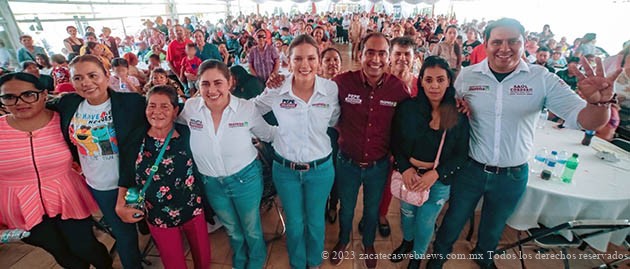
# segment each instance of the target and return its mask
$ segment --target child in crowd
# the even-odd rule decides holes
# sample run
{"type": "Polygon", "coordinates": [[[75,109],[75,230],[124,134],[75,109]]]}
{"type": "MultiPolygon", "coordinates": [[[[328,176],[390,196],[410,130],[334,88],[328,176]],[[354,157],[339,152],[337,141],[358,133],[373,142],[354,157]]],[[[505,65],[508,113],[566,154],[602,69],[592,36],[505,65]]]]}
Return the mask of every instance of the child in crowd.
{"type": "Polygon", "coordinates": [[[114,90],[120,92],[140,92],[140,84],[137,78],[129,75],[129,66],[128,61],[123,58],[114,58],[112,61],[113,74],[109,80],[109,87],[114,90]]]}
{"type": "Polygon", "coordinates": [[[149,56],[148,61],[149,62],[148,69],[148,73],[151,74],[153,70],[157,68],[161,68],[161,60],[160,56],[156,54],[153,54],[149,56]]]}
{"type": "Polygon", "coordinates": [[[185,85],[185,92],[186,96],[193,96],[196,91],[196,87],[195,84],[197,80],[197,73],[198,69],[202,62],[196,55],[197,51],[195,43],[190,43],[186,45],[186,57],[183,58],[181,62],[181,70],[178,71],[180,81],[185,85]]]}
{"type": "Polygon", "coordinates": [[[54,54],[51,58],[52,62],[52,66],[51,75],[53,78],[55,87],[54,94],[58,94],[64,92],[73,92],[74,89],[70,81],[70,72],[68,67],[68,63],[65,57],[61,54],[54,54]]]}
{"type": "Polygon", "coordinates": [[[552,55],[551,59],[549,59],[548,64],[557,70],[557,69],[561,69],[566,67],[568,63],[567,62],[566,58],[563,56],[562,57],[562,52],[558,50],[555,50],[552,55]]]}
{"type": "Polygon", "coordinates": [[[184,93],[180,84],[172,79],[168,78],[168,72],[164,69],[159,67],[152,70],[149,83],[146,84],[143,89],[143,93],[147,93],[153,86],[167,85],[171,86],[177,90],[178,96],[185,97],[184,93]]]}
{"type": "Polygon", "coordinates": [[[35,58],[38,65],[39,70],[40,74],[47,75],[51,75],[52,67],[48,55],[44,54],[37,54],[35,58]]]}

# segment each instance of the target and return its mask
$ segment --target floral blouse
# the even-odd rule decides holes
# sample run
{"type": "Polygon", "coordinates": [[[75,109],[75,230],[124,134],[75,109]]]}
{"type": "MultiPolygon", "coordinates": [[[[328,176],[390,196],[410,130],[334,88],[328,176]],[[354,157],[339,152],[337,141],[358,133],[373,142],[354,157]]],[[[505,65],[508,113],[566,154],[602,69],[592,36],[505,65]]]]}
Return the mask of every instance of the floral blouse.
{"type": "MultiPolygon", "coordinates": [[[[171,139],[157,170],[154,174],[153,179],[145,194],[147,217],[150,224],[163,228],[177,227],[203,212],[203,207],[200,184],[195,176],[195,168],[191,153],[186,138],[180,135],[171,139]]],[[[136,161],[136,176],[135,181],[139,188],[142,189],[150,172],[150,168],[154,163],[164,143],[164,139],[157,139],[146,135],[136,161]]]]}

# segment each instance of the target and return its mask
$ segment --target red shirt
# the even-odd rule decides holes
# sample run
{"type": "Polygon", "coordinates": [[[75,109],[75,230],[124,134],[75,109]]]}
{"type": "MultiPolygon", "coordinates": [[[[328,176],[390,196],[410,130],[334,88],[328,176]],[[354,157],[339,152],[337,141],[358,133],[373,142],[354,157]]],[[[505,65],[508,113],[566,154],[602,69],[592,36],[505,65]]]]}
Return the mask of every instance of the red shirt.
{"type": "Polygon", "coordinates": [[[186,44],[193,42],[189,39],[185,39],[182,43],[174,39],[168,46],[166,60],[171,63],[174,70],[172,70],[175,74],[181,70],[181,63],[182,59],[186,57],[186,53],[185,52],[186,48],[186,44]]]}
{"type": "Polygon", "coordinates": [[[487,57],[484,43],[474,48],[470,55],[470,65],[473,65],[481,62],[482,61],[487,57]]]}
{"type": "Polygon", "coordinates": [[[54,80],[54,84],[57,85],[64,83],[69,83],[70,81],[70,73],[68,68],[64,66],[57,66],[52,69],[51,74],[54,80]]]}
{"type": "Polygon", "coordinates": [[[337,83],[339,90],[339,101],[342,112],[337,126],[339,131],[339,150],[356,162],[369,162],[378,160],[389,154],[391,122],[394,114],[396,105],[410,96],[403,82],[393,75],[385,73],[376,88],[372,88],[368,83],[361,70],[357,70],[336,76],[333,80],[337,83]]]}
{"type": "Polygon", "coordinates": [[[182,59],[181,64],[181,70],[183,69],[184,72],[187,72],[193,74],[197,74],[197,71],[202,62],[197,56],[193,57],[193,59],[189,59],[187,56],[182,59]]]}

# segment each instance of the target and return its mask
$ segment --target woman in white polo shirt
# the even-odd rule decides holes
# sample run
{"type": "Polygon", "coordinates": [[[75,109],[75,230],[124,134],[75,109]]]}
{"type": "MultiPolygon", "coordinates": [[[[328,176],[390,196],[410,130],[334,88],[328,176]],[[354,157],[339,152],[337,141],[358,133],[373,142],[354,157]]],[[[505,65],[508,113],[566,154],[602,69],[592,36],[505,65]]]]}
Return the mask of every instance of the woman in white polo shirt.
{"type": "Polygon", "coordinates": [[[232,268],[263,268],[267,252],[263,236],[259,209],[263,188],[262,169],[257,157],[257,151],[252,142],[253,135],[264,141],[270,142],[274,136],[275,129],[267,124],[257,110],[253,103],[230,95],[230,73],[228,67],[222,62],[208,59],[201,64],[198,71],[200,96],[189,99],[177,121],[190,126],[190,142],[194,160],[204,181],[206,196],[219,219],[227,228],[233,251],[232,268]]]}
{"type": "Polygon", "coordinates": [[[329,137],[326,132],[328,127],[335,125],[340,113],[337,84],[316,75],[320,65],[319,49],[315,39],[306,35],[300,35],[294,39],[289,48],[289,65],[292,73],[278,89],[268,89],[254,100],[261,114],[273,111],[280,127],[272,145],[276,151],[273,166],[273,179],[287,218],[287,245],[291,268],[318,268],[323,260],[321,254],[324,249],[325,226],[324,215],[326,201],[332,187],[334,176],[334,170],[331,155],[332,149],[329,137]]]}

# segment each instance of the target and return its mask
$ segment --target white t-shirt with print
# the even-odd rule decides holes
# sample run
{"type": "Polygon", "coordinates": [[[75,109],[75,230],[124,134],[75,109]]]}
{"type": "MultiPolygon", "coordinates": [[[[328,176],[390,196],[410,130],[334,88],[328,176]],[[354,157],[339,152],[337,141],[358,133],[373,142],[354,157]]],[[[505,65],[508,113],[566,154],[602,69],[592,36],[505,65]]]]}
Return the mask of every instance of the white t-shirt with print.
{"type": "Polygon", "coordinates": [[[90,105],[85,99],[79,106],[71,121],[69,128],[70,132],[70,139],[77,148],[79,153],[80,163],[88,185],[96,190],[103,191],[112,190],[118,188],[119,170],[119,155],[118,144],[113,124],[113,119],[111,109],[111,100],[109,99],[101,105],[90,105]]]}

